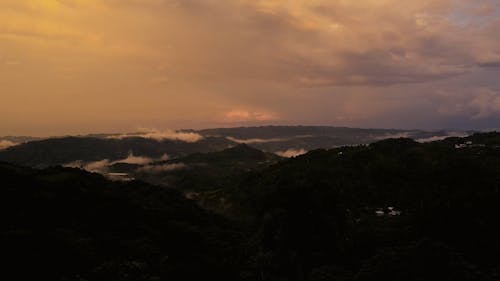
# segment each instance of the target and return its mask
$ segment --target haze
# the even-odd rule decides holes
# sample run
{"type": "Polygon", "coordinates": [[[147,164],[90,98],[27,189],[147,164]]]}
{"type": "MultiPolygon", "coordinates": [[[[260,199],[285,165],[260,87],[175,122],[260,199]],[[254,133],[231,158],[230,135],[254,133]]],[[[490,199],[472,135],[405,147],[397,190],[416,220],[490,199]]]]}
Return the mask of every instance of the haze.
{"type": "Polygon", "coordinates": [[[310,124],[360,127],[494,129],[500,125],[500,1],[430,0],[297,0],[293,1],[247,0],[1,0],[0,8],[0,135],[41,135],[131,131],[140,128],[194,128],[224,126],[269,124],[310,124]]]}

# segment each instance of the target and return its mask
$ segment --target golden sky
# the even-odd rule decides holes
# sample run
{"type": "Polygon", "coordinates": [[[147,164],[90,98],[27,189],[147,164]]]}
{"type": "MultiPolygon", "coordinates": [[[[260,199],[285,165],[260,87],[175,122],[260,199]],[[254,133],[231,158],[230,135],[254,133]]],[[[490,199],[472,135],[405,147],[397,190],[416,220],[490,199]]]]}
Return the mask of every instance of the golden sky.
{"type": "Polygon", "coordinates": [[[260,124],[310,124],[376,127],[423,128],[500,128],[500,0],[281,0],[0,0],[0,135],[43,135],[129,131],[140,127],[187,128],[260,124]]]}

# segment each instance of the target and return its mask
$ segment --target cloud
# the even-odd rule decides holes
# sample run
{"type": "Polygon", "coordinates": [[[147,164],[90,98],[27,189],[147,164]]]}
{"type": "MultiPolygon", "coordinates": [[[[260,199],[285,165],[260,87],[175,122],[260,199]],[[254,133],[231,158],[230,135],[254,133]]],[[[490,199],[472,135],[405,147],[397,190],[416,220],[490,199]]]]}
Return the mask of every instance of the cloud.
{"type": "Polygon", "coordinates": [[[288,158],[295,157],[306,153],[308,152],[304,149],[294,149],[292,148],[285,151],[278,151],[274,153],[278,155],[280,155],[279,156],[288,158]]]}
{"type": "MultiPolygon", "coordinates": [[[[100,173],[100,174],[109,172],[108,171],[108,167],[112,164],[111,163],[108,159],[104,159],[102,160],[83,164],[79,167],[77,166],[73,166],[75,168],[80,168],[93,173],[100,173]]],[[[79,162],[72,162],[74,163],[69,163],[75,165],[79,162]]],[[[72,167],[71,166],[67,166],[70,167],[72,167]]]]}
{"type": "Polygon", "coordinates": [[[76,161],[75,161],[61,165],[64,167],[73,168],[82,168],[84,163],[82,162],[84,161],[78,160],[76,161]]]}
{"type": "Polygon", "coordinates": [[[118,135],[109,136],[106,138],[113,139],[120,139],[136,137],[151,139],[158,141],[169,140],[181,141],[191,143],[197,142],[205,138],[199,134],[192,132],[187,132],[170,130],[166,130],[162,131],[154,129],[146,129],[146,132],[134,133],[130,133],[118,135]]]}
{"type": "Polygon", "coordinates": [[[8,140],[0,140],[0,150],[1,150],[14,146],[18,145],[19,144],[8,140]]]}
{"type": "Polygon", "coordinates": [[[254,16],[281,42],[269,41],[276,53],[267,59],[273,62],[278,62],[287,68],[279,76],[300,86],[313,87],[335,85],[380,85],[413,83],[438,79],[459,75],[471,70],[475,63],[484,52],[476,52],[480,49],[486,49],[490,52],[494,52],[496,43],[477,30],[485,30],[496,23],[492,19],[481,26],[472,21],[466,26],[452,17],[459,13],[463,19],[478,17],[468,12],[469,7],[459,5],[462,1],[408,1],[402,2],[394,0],[384,1],[321,1],[254,1],[250,4],[259,14],[254,16]],[[360,11],[371,11],[358,17],[360,11]]]}
{"type": "MultiPolygon", "coordinates": [[[[129,153],[128,157],[123,159],[117,160],[110,163],[110,165],[121,163],[132,164],[137,164],[139,165],[148,164],[156,160],[153,159],[148,157],[138,156],[134,156],[133,153],[129,153]]],[[[168,158],[165,154],[165,156],[161,158],[163,159],[164,157],[168,158]]]]}
{"type": "Polygon", "coordinates": [[[500,61],[489,61],[485,62],[479,62],[478,65],[482,67],[492,68],[496,68],[500,67],[500,61]]]}
{"type": "MultiPolygon", "coordinates": [[[[80,48],[70,48],[88,55],[89,51],[124,57],[131,55],[151,61],[169,62],[167,68],[178,78],[195,79],[234,78],[267,79],[309,87],[349,84],[387,84],[420,82],[456,75],[468,70],[485,55],[498,55],[498,41],[494,31],[498,24],[494,19],[499,5],[481,0],[481,13],[464,0],[426,0],[401,2],[396,0],[377,1],[301,0],[296,1],[214,0],[164,1],[160,0],[96,1],[32,1],[4,0],[4,12],[0,14],[4,20],[0,30],[6,36],[14,34],[45,40],[65,40],[65,47],[79,44],[80,48]]],[[[52,47],[62,48],[58,43],[48,42],[52,47]]]]}
{"type": "Polygon", "coordinates": [[[227,139],[237,143],[244,143],[248,144],[263,143],[276,142],[280,142],[290,140],[286,138],[272,138],[266,139],[260,138],[242,139],[240,139],[232,137],[228,136],[230,137],[226,137],[227,139]]]}
{"type": "Polygon", "coordinates": [[[381,136],[377,136],[375,139],[379,140],[393,138],[407,138],[411,137],[411,133],[409,132],[400,132],[402,133],[390,134],[386,134],[381,136]]]}
{"type": "Polygon", "coordinates": [[[153,165],[149,165],[141,167],[137,169],[137,172],[149,173],[156,174],[164,172],[167,172],[185,169],[188,167],[183,163],[173,163],[173,164],[153,165]]]}
{"type": "Polygon", "coordinates": [[[81,160],[74,161],[70,163],[63,165],[64,167],[77,168],[85,170],[91,172],[105,174],[109,172],[109,167],[115,164],[125,163],[126,164],[146,165],[152,163],[156,161],[165,161],[169,159],[168,155],[166,154],[161,157],[157,159],[141,156],[134,156],[133,153],[129,153],[128,157],[113,161],[108,160],[110,159],[105,159],[97,161],[89,162],[85,162],[81,160]]]}
{"type": "Polygon", "coordinates": [[[443,140],[449,137],[465,137],[469,135],[465,132],[450,132],[445,135],[441,135],[424,138],[420,138],[415,140],[418,142],[423,143],[437,141],[443,140]]]}
{"type": "Polygon", "coordinates": [[[237,122],[260,121],[275,121],[279,119],[279,117],[277,113],[265,111],[255,111],[239,109],[234,109],[229,111],[224,114],[225,120],[231,122],[237,122]]]}
{"type": "Polygon", "coordinates": [[[500,115],[500,91],[493,89],[481,87],[479,88],[472,88],[461,89],[453,92],[447,91],[438,91],[437,94],[436,99],[440,105],[438,108],[440,114],[451,116],[466,116],[472,119],[485,119],[500,115]]]}
{"type": "MultiPolygon", "coordinates": [[[[391,118],[391,125],[406,126],[435,126],[436,121],[428,117],[435,105],[422,105],[422,100],[431,98],[439,83],[455,79],[464,81],[471,75],[484,72],[497,73],[500,59],[499,6],[497,0],[380,0],[300,0],[290,1],[268,0],[55,0],[35,1],[1,0],[0,5],[0,39],[2,43],[1,61],[21,61],[20,65],[9,65],[0,62],[0,83],[4,89],[0,106],[0,119],[13,121],[0,124],[1,131],[43,134],[122,130],[141,124],[148,126],[206,127],[233,122],[277,122],[340,125],[378,125],[391,118]],[[416,113],[410,118],[393,118],[409,110],[416,113]],[[421,84],[431,84],[436,87],[423,90],[421,84]],[[414,97],[415,93],[423,93],[420,100],[414,97]]],[[[498,88],[498,81],[482,82],[483,77],[476,77],[469,85],[498,88]]],[[[444,90],[453,92],[458,86],[447,86],[444,90]]],[[[446,103],[449,108],[455,101],[449,98],[446,103]]]]}

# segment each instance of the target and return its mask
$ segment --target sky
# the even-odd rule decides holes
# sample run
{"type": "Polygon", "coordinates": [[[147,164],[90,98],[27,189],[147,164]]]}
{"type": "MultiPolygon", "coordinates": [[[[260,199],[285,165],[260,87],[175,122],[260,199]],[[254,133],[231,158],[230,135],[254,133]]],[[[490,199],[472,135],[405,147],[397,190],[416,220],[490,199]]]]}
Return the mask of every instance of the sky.
{"type": "Polygon", "coordinates": [[[432,129],[444,128],[490,130],[500,128],[500,0],[181,0],[0,0],[0,135],[46,135],[133,131],[139,128],[196,128],[282,124],[322,125],[381,128],[432,129]]]}

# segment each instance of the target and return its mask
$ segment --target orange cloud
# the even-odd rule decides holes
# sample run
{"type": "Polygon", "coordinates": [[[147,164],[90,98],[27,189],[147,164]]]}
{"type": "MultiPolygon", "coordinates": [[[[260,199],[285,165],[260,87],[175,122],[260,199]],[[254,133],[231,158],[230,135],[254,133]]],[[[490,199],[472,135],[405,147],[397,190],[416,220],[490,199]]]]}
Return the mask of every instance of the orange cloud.
{"type": "Polygon", "coordinates": [[[225,121],[234,122],[238,122],[261,121],[275,121],[279,119],[278,115],[277,114],[273,112],[259,111],[254,111],[238,109],[234,109],[229,111],[224,114],[225,120],[225,121]]]}
{"type": "MultiPolygon", "coordinates": [[[[293,119],[298,123],[308,120],[337,123],[336,116],[346,116],[343,120],[351,120],[353,116],[366,116],[376,121],[377,116],[398,109],[402,103],[409,106],[418,103],[407,93],[420,91],[421,84],[444,83],[448,80],[477,75],[468,84],[484,80],[482,71],[496,72],[500,64],[500,8],[497,0],[407,0],[298,0],[292,1],[270,0],[191,0],[187,1],[153,0],[1,0],[0,5],[0,81],[1,89],[0,120],[11,120],[0,124],[1,132],[47,134],[47,126],[57,133],[78,132],[82,130],[123,131],[136,125],[180,127],[221,122],[262,122],[293,119]],[[390,99],[384,98],[396,88],[402,94],[390,99]]],[[[470,108],[481,108],[479,117],[497,115],[497,109],[482,105],[495,98],[486,95],[472,102],[470,108]]],[[[480,86],[496,89],[492,78],[480,86]]],[[[434,95],[434,89],[430,89],[427,95],[434,95]]]]}

